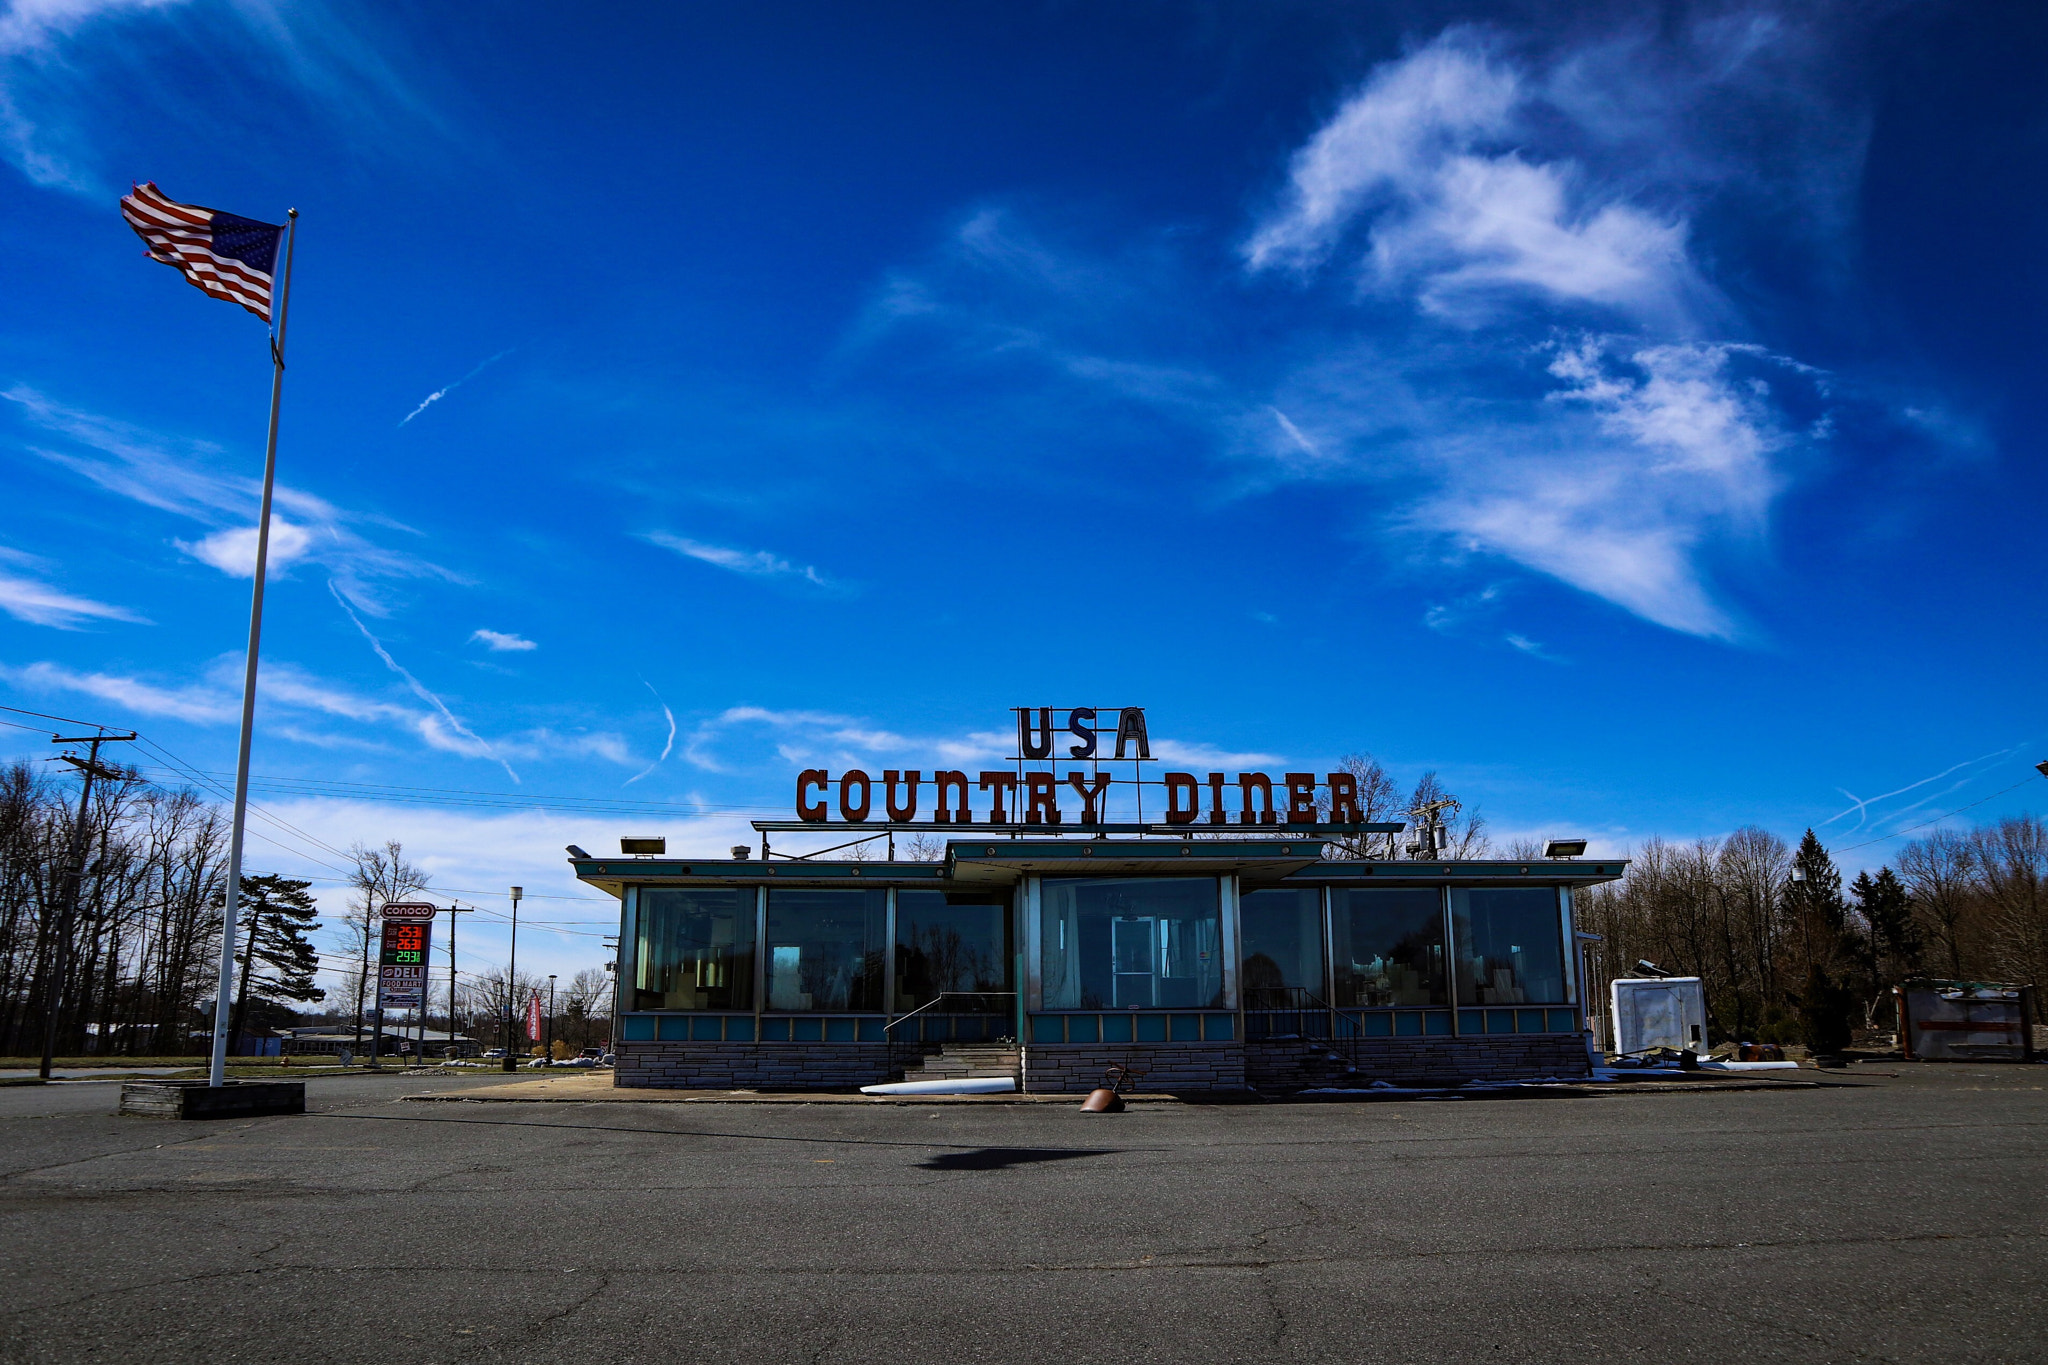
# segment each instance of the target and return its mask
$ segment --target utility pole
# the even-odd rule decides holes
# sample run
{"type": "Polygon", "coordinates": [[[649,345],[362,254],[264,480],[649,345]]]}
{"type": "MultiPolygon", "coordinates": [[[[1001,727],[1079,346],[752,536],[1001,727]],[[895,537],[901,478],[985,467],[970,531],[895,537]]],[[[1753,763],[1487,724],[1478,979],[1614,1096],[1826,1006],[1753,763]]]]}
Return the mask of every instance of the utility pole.
{"type": "Polygon", "coordinates": [[[448,947],[449,959],[449,1007],[447,1056],[452,1060],[457,1034],[457,1006],[458,980],[456,950],[456,914],[474,912],[472,908],[461,907],[458,903],[447,908],[451,916],[448,947]]]}
{"type": "Polygon", "coordinates": [[[513,1072],[516,1068],[515,1050],[513,1044],[513,1017],[515,1008],[514,999],[516,988],[516,942],[518,907],[523,895],[523,887],[511,886],[510,893],[512,908],[510,958],[506,985],[504,1025],[505,1046],[502,1071],[513,1072]]]}
{"type": "Polygon", "coordinates": [[[549,974],[549,988],[548,1011],[545,1023],[546,1040],[543,1054],[547,1065],[552,1066],[553,1062],[552,1048],[555,1007],[556,974],[549,974]]]}
{"type": "Polygon", "coordinates": [[[1423,803],[1408,813],[1422,821],[1419,842],[1407,849],[1411,856],[1433,861],[1441,856],[1444,844],[1443,812],[1460,809],[1460,802],[1454,798],[1447,797],[1423,803]]]}
{"type": "Polygon", "coordinates": [[[126,742],[138,738],[134,731],[122,736],[102,733],[89,737],[52,736],[51,743],[68,744],[85,743],[91,745],[88,757],[82,761],[73,755],[62,755],[59,759],[79,769],[84,777],[73,832],[73,861],[69,872],[52,955],[50,984],[45,992],[46,1023],[44,1045],[39,1067],[39,1077],[46,1082],[50,1079],[59,1023],[59,1009],[69,965],[69,948],[81,892],[87,853],[86,835],[94,779],[120,781],[122,775],[98,764],[99,746],[104,742],[126,742]]]}

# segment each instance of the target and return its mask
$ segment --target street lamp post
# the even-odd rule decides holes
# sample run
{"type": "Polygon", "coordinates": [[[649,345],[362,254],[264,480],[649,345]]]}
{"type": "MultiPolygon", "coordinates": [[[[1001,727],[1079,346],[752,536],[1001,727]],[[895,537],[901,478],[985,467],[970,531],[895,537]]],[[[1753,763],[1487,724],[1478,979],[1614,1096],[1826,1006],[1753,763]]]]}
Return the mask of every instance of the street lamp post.
{"type": "Polygon", "coordinates": [[[513,885],[510,889],[510,898],[512,903],[511,944],[505,1000],[505,1052],[502,1071],[513,1072],[516,1068],[515,1049],[513,1043],[514,1011],[514,996],[516,992],[516,944],[518,905],[523,896],[523,887],[513,885]]]}
{"type": "Polygon", "coordinates": [[[545,1023],[546,1042],[544,1049],[544,1056],[547,1060],[548,1065],[552,1065],[553,1059],[552,1046],[553,1038],[552,1033],[555,1010],[555,984],[557,978],[555,974],[548,974],[549,988],[548,1011],[545,1023]]]}

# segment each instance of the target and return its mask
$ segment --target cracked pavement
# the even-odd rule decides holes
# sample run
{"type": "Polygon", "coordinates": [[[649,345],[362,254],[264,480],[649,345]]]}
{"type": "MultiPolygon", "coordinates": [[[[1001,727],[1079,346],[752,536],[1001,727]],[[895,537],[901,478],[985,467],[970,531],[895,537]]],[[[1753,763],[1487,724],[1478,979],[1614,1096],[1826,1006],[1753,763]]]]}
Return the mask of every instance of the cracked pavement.
{"type": "Polygon", "coordinates": [[[310,1083],[306,1116],[204,1123],[115,1118],[113,1085],[0,1089],[0,1361],[587,1361],[1161,1361],[2011,1361],[2048,1359],[2043,1271],[2048,1067],[1904,1066],[1845,1075],[1824,1089],[1581,1098],[1145,1107],[1096,1117],[1066,1106],[414,1104],[403,1095],[501,1083],[494,1078],[334,1078],[310,1083]]]}

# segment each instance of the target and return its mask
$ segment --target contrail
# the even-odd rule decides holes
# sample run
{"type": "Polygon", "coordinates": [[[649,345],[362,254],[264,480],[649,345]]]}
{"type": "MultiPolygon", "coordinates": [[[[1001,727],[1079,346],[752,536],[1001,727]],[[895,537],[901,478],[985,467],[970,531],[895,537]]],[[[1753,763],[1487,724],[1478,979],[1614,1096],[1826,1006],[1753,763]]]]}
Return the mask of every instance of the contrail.
{"type": "Polygon", "coordinates": [[[654,771],[671,754],[677,731],[676,722],[672,712],[652,686],[643,678],[643,682],[656,697],[662,708],[668,724],[668,732],[667,741],[659,757],[642,772],[627,780],[622,786],[631,785],[654,771]]]}
{"type": "Polygon", "coordinates": [[[1844,789],[1836,788],[1854,804],[1821,822],[1823,827],[1853,813],[1858,816],[1858,822],[1848,833],[1853,833],[1862,827],[1869,806],[1894,796],[1900,795],[1945,777],[1961,769],[2015,752],[2021,746],[2018,745],[1958,763],[1940,772],[1890,792],[1866,799],[1860,798],[1844,789]]]}
{"type": "Polygon", "coordinates": [[[392,657],[382,644],[365,626],[330,579],[329,588],[337,603],[356,626],[385,665],[404,680],[418,697],[433,706],[456,732],[470,739],[502,766],[515,785],[521,781],[504,760],[496,754],[491,745],[460,722],[437,696],[427,689],[392,657]]]}
{"type": "Polygon", "coordinates": [[[434,402],[439,400],[498,360],[511,353],[515,348],[508,348],[482,362],[458,380],[430,394],[397,425],[402,428],[434,402]]]}

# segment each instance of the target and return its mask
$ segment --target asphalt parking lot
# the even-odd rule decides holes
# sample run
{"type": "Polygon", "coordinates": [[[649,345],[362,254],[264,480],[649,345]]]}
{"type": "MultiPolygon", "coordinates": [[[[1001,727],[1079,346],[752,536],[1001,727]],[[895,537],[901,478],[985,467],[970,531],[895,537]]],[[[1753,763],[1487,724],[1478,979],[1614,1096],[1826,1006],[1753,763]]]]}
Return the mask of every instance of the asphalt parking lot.
{"type": "Polygon", "coordinates": [[[112,1084],[0,1089],[0,1359],[11,1361],[1105,1361],[2012,1361],[2048,1359],[2048,1290],[2042,1274],[2048,1066],[1861,1067],[1827,1088],[1613,1096],[1210,1106],[1148,1105],[1097,1118],[1068,1106],[418,1103],[401,1097],[426,1091],[485,1093],[501,1079],[338,1078],[311,1082],[306,1116],[203,1124],[114,1117],[112,1084]]]}

